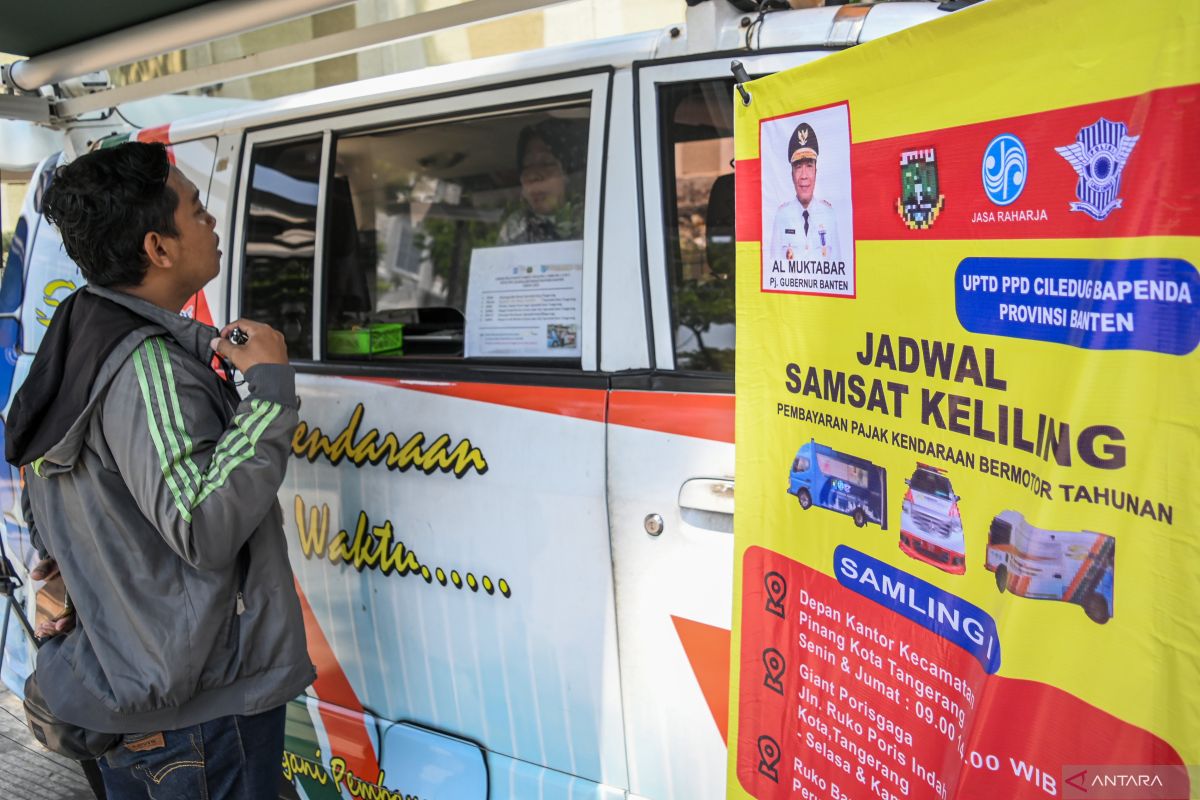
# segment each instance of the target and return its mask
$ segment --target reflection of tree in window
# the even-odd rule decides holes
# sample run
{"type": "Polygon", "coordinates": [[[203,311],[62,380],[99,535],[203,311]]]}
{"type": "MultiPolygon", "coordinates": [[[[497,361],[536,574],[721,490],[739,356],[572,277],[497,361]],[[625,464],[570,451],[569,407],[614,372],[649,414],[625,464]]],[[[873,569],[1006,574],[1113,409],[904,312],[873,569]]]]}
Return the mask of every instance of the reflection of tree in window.
{"type": "Polygon", "coordinates": [[[480,221],[441,219],[426,219],[423,231],[414,236],[416,248],[426,253],[433,264],[435,274],[448,286],[452,287],[451,295],[447,299],[447,304],[457,308],[465,308],[467,283],[465,279],[470,254],[475,247],[489,247],[497,244],[498,232],[495,225],[480,221]]]}
{"type": "MultiPolygon", "coordinates": [[[[336,140],[333,187],[345,184],[342,201],[331,192],[330,223],[356,232],[340,250],[332,230],[330,236],[327,320],[335,345],[327,349],[333,357],[461,356],[471,258],[475,248],[506,245],[503,231],[524,203],[520,164],[514,157],[527,130],[579,130],[583,136],[579,143],[580,195],[586,147],[587,107],[575,106],[357,134],[336,140]],[[403,349],[376,350],[376,332],[403,328],[403,349]]],[[[582,236],[580,224],[571,233],[582,236]]],[[[582,200],[576,208],[582,220],[582,200]]]]}
{"type": "Polygon", "coordinates": [[[679,369],[732,373],[734,366],[734,203],[732,161],[732,81],[718,80],[667,86],[660,91],[660,125],[663,136],[664,194],[666,213],[668,272],[671,290],[676,363],[679,369]]]}

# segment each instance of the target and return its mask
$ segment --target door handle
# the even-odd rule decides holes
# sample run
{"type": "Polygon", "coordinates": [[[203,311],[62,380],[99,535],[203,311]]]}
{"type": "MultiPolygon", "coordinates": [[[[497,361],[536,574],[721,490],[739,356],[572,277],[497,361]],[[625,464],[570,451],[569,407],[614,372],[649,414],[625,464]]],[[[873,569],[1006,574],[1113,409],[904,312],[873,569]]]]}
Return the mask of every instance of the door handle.
{"type": "Polygon", "coordinates": [[[693,478],[684,482],[679,490],[678,503],[681,508],[731,515],[734,513],[734,483],[733,479],[711,478],[693,478]]]}

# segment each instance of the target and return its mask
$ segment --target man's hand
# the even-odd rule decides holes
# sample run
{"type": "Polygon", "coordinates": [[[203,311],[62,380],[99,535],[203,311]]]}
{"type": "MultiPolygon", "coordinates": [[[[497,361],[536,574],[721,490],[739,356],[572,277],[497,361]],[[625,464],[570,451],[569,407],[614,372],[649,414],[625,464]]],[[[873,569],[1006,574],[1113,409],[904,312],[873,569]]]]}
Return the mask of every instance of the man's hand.
{"type": "Polygon", "coordinates": [[[30,571],[30,578],[39,581],[49,581],[59,574],[59,570],[56,560],[52,558],[46,558],[38,562],[30,571]]]}
{"type": "Polygon", "coordinates": [[[50,620],[38,624],[35,630],[35,637],[43,640],[67,633],[74,629],[77,619],[73,610],[67,610],[61,615],[50,620]]]}
{"type": "MultiPolygon", "coordinates": [[[[76,621],[74,610],[68,607],[58,616],[50,620],[38,624],[35,630],[35,636],[39,639],[46,639],[67,633],[75,627],[76,621]]],[[[52,558],[47,558],[39,561],[30,571],[30,579],[38,581],[51,581],[59,575],[59,570],[56,560],[52,558]]]]}
{"type": "Polygon", "coordinates": [[[213,350],[233,364],[235,368],[244,374],[253,367],[259,364],[288,364],[286,343],[282,334],[265,324],[245,319],[240,319],[226,325],[221,331],[220,338],[214,338],[210,344],[213,350]],[[236,345],[228,338],[235,327],[241,329],[250,339],[243,345],[236,345]]]}

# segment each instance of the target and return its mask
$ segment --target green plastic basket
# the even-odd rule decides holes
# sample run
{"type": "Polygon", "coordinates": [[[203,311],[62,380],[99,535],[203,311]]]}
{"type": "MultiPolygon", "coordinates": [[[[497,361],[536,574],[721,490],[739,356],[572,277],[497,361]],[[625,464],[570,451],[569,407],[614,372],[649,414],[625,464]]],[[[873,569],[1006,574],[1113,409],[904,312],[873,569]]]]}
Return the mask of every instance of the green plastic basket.
{"type": "Polygon", "coordinates": [[[329,330],[327,342],[329,353],[333,355],[344,355],[359,356],[385,354],[398,355],[403,352],[403,324],[389,323],[373,325],[369,327],[347,330],[329,330]]]}

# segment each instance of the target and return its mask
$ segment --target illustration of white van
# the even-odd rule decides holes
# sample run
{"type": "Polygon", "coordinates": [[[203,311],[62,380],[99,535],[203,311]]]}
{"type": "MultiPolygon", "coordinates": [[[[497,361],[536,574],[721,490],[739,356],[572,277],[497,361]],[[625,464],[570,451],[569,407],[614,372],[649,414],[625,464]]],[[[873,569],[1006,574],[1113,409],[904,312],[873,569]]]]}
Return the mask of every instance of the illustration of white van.
{"type": "Polygon", "coordinates": [[[997,515],[991,522],[986,567],[995,573],[998,589],[1024,597],[1065,601],[1079,604],[1090,619],[1099,624],[1106,623],[1113,615],[1115,540],[1112,536],[1091,531],[1071,532],[1045,530],[1029,524],[1019,512],[1008,510],[997,515]]]}
{"type": "Polygon", "coordinates": [[[910,479],[904,480],[907,488],[902,505],[900,549],[912,558],[927,563],[951,574],[964,574],[966,567],[965,544],[960,511],[958,506],[959,496],[955,494],[945,470],[919,462],[910,479]]]}

